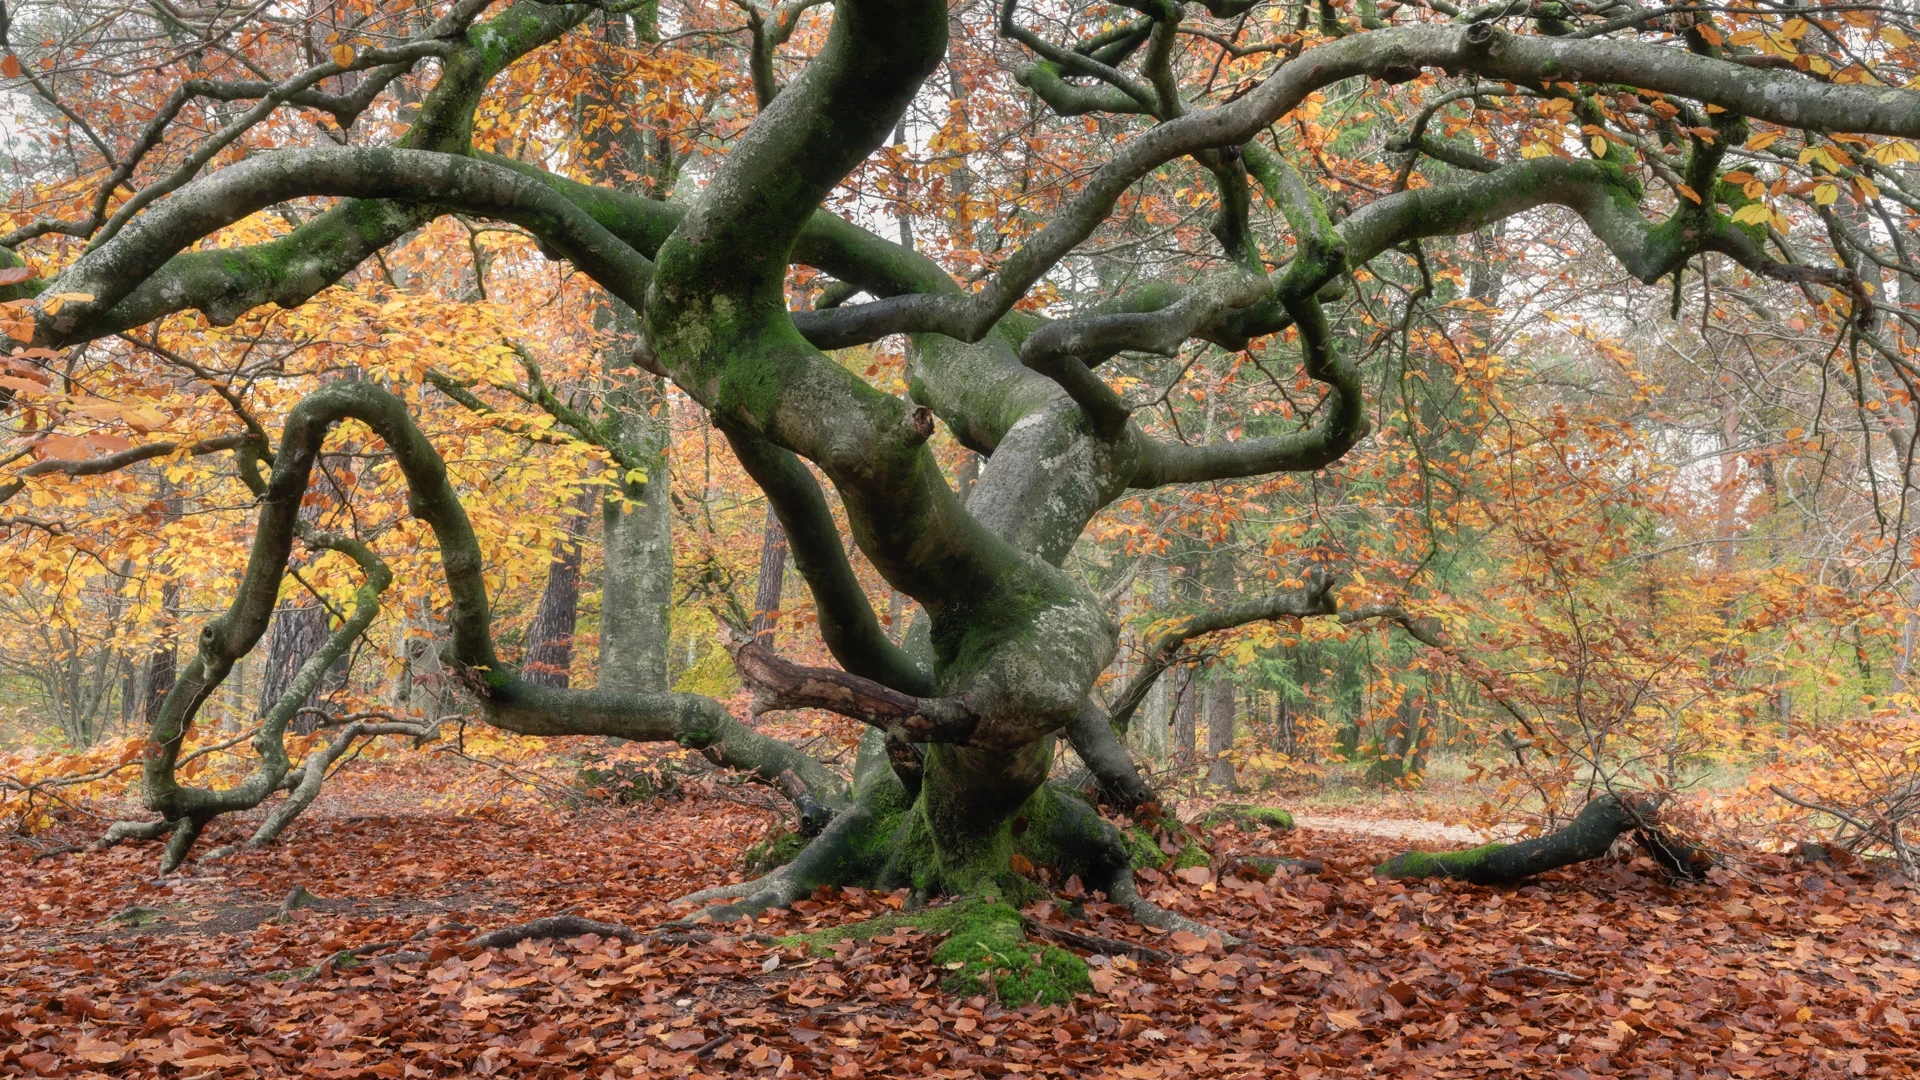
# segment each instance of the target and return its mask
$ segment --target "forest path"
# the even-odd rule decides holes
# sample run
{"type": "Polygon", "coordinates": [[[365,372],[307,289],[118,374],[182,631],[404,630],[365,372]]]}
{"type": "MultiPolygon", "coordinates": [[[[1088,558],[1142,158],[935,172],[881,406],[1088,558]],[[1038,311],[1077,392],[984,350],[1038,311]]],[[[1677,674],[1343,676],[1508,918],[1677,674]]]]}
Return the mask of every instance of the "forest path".
{"type": "Polygon", "coordinates": [[[1419,819],[1358,817],[1302,813],[1294,813],[1295,826],[1303,829],[1429,843],[1476,845],[1487,842],[1481,833],[1468,827],[1419,819]]]}

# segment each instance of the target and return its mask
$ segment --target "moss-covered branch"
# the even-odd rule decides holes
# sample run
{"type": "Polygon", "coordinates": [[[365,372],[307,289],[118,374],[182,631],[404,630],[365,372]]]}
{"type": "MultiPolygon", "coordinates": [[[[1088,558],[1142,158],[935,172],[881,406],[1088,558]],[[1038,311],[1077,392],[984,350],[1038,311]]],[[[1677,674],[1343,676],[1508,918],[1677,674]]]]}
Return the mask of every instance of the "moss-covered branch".
{"type": "Polygon", "coordinates": [[[1605,794],[1591,800],[1569,824],[1554,832],[1512,843],[1492,843],[1468,850],[1434,853],[1415,851],[1396,856],[1375,871],[1380,876],[1401,879],[1435,877],[1449,877],[1479,885],[1511,885],[1552,869],[1604,856],[1619,837],[1629,831],[1655,832],[1655,816],[1660,802],[1652,797],[1605,794]]]}
{"type": "Polygon", "coordinates": [[[1113,725],[1123,731],[1154,684],[1175,661],[1186,644],[1194,638],[1254,622],[1335,615],[1338,609],[1332,593],[1333,577],[1315,573],[1302,588],[1277,592],[1193,614],[1161,632],[1146,647],[1139,668],[1114,699],[1110,712],[1113,725]]]}
{"type": "Polygon", "coordinates": [[[721,428],[746,471],[767,496],[784,530],[794,562],[815,600],[820,634],[835,658],[850,673],[872,679],[905,694],[923,698],[934,693],[930,674],[887,636],[853,570],[825,497],[812,473],[793,453],[730,425],[721,428]]]}

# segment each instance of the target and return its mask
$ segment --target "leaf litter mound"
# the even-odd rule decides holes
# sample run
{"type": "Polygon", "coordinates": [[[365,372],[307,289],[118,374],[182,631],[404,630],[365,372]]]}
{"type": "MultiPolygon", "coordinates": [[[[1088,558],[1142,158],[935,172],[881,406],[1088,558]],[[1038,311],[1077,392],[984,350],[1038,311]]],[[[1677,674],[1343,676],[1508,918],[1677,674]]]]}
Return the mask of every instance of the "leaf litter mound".
{"type": "Polygon", "coordinates": [[[1318,858],[1320,871],[1253,879],[1202,867],[1142,873],[1142,890],[1158,904],[1254,939],[1231,951],[1214,939],[1152,931],[1068,881],[1058,902],[1027,908],[1031,920],[1167,954],[1166,963],[1092,954],[1093,991],[1064,1006],[1012,1008],[942,992],[937,936],[906,927],[820,953],[779,938],[897,911],[906,897],[843,889],[748,924],[650,934],[687,910],[673,899],[730,877],[773,820],[710,782],[694,782],[676,802],[613,810],[514,809],[472,816],[381,803],[383,814],[305,819],[278,844],[155,882],[151,846],[33,860],[38,847],[8,845],[0,870],[0,1075],[193,1077],[1068,1076],[1794,1077],[1902,1075],[1920,1058],[1920,911],[1910,890],[1860,863],[1803,865],[1784,856],[1758,855],[1706,883],[1670,889],[1644,857],[1587,863],[1510,890],[1373,880],[1371,869],[1401,848],[1390,838],[1304,829],[1281,836],[1215,829],[1216,868],[1245,853],[1318,858]],[[566,913],[640,930],[633,942],[596,934],[486,949],[466,944],[483,931],[566,913]],[[296,885],[317,899],[281,912],[296,885]]]}

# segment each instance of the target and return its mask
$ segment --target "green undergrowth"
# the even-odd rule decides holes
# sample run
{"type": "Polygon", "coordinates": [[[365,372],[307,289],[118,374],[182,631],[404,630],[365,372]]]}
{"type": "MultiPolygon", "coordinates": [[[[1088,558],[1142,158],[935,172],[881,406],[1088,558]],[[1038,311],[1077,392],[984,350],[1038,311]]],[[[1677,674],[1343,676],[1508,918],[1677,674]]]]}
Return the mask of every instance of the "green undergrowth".
{"type": "Polygon", "coordinates": [[[921,910],[889,914],[858,923],[783,938],[780,943],[789,946],[805,945],[815,955],[830,955],[834,943],[866,941],[908,927],[931,933],[944,933],[946,938],[932,956],[945,972],[942,988],[958,997],[992,993],[1004,1006],[1068,1003],[1078,994],[1092,990],[1086,962],[1067,950],[1028,941],[1017,908],[991,898],[972,898],[921,910]]]}

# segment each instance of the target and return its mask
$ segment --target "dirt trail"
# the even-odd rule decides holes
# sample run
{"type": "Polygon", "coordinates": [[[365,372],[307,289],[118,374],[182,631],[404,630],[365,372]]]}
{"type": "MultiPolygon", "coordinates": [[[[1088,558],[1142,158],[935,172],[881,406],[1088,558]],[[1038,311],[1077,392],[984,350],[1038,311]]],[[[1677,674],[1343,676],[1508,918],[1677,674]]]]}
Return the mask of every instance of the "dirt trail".
{"type": "Polygon", "coordinates": [[[1424,843],[1471,846],[1485,843],[1485,838],[1478,831],[1465,827],[1417,819],[1369,818],[1294,813],[1294,821],[1301,829],[1396,839],[1424,843]]]}

